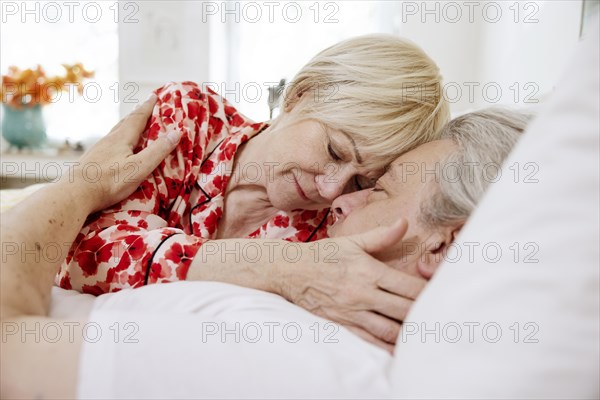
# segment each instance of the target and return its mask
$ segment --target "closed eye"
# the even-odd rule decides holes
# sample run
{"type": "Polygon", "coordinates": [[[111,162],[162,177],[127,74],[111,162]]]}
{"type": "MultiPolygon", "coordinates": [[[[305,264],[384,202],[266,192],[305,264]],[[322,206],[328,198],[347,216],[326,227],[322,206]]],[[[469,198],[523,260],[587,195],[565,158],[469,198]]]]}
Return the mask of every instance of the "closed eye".
{"type": "Polygon", "coordinates": [[[376,183],[374,187],[371,188],[368,197],[370,200],[377,199],[382,199],[388,197],[389,197],[387,190],[383,187],[377,183],[376,183]],[[371,197],[374,196],[373,198],[371,197]]]}
{"type": "Polygon", "coordinates": [[[332,158],[332,159],[336,161],[340,161],[341,159],[341,158],[335,151],[330,141],[328,144],[328,150],[329,154],[332,158]]]}
{"type": "Polygon", "coordinates": [[[370,190],[373,192],[383,192],[386,190],[384,189],[380,186],[380,185],[376,183],[374,187],[370,190]]]}
{"type": "Polygon", "coordinates": [[[375,183],[375,180],[364,177],[365,176],[356,175],[353,180],[354,180],[354,185],[357,191],[368,189],[373,187],[375,183]]]}

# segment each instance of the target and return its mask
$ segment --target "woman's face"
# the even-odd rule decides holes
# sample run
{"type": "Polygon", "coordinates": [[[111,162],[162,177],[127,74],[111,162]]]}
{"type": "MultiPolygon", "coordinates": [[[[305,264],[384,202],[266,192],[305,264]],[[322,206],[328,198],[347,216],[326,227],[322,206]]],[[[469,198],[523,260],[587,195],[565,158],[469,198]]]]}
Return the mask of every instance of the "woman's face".
{"type": "Polygon", "coordinates": [[[355,143],[350,136],[338,130],[327,128],[315,120],[305,120],[284,127],[272,134],[268,141],[267,155],[265,164],[266,190],[271,204],[280,210],[307,209],[318,209],[329,207],[335,198],[342,194],[370,187],[384,171],[369,171],[362,165],[367,154],[361,154],[355,143]]]}

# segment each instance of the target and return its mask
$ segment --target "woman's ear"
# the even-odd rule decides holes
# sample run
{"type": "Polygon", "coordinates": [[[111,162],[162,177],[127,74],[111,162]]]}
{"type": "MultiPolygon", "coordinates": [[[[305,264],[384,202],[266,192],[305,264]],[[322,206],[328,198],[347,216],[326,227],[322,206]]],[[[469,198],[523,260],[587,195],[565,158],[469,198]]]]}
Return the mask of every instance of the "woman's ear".
{"type": "Polygon", "coordinates": [[[304,92],[296,91],[291,90],[288,94],[284,99],[283,107],[283,111],[287,113],[291,112],[294,108],[303,98],[303,96],[304,92]]]}
{"type": "Polygon", "coordinates": [[[282,112],[290,112],[302,101],[306,101],[310,93],[314,91],[315,85],[314,83],[307,79],[304,79],[299,81],[290,83],[287,87],[283,95],[284,96],[283,101],[282,112]]]}
{"type": "Polygon", "coordinates": [[[419,272],[424,278],[429,279],[431,278],[439,266],[444,261],[447,251],[464,225],[464,221],[460,221],[448,226],[440,228],[426,239],[424,245],[425,248],[423,253],[419,259],[417,267],[419,272]]]}

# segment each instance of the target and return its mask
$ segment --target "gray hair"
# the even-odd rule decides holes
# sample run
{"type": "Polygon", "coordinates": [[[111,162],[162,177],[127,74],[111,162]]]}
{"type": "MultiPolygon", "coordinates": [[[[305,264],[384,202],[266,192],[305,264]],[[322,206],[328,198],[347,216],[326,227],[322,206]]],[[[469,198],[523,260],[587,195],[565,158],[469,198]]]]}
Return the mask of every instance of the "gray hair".
{"type": "Polygon", "coordinates": [[[454,119],[443,128],[440,138],[452,140],[458,149],[441,162],[442,167],[438,171],[437,187],[432,196],[421,204],[421,222],[432,228],[451,225],[457,222],[466,221],[481,199],[490,183],[496,181],[502,164],[520,137],[532,115],[525,112],[494,107],[466,114],[454,119]],[[445,175],[450,170],[456,172],[449,176],[445,175]]]}

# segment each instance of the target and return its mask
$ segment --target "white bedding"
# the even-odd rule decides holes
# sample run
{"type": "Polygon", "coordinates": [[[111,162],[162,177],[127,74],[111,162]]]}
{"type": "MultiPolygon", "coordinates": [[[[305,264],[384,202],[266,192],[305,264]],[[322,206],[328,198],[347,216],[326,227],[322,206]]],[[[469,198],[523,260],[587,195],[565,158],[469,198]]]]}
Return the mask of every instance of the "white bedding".
{"type": "Polygon", "coordinates": [[[454,253],[447,258],[455,261],[443,264],[414,306],[405,322],[405,327],[421,328],[419,334],[408,335],[404,345],[398,346],[391,376],[394,383],[394,395],[403,398],[439,398],[600,399],[600,190],[600,33],[596,24],[574,55],[570,66],[558,84],[555,93],[508,158],[499,180],[493,184],[457,239],[454,253]],[[515,178],[515,167],[526,173],[525,165],[536,166],[535,181],[515,178]],[[437,343],[435,334],[423,335],[424,327],[439,334],[437,343]],[[466,323],[474,327],[471,335],[466,323]]]}
{"type": "Polygon", "coordinates": [[[97,297],[87,294],[82,294],[72,290],[67,290],[57,287],[52,287],[52,299],[49,313],[51,317],[58,318],[62,318],[85,319],[89,317],[95,301],[97,297]]]}
{"type": "Polygon", "coordinates": [[[366,342],[348,331],[310,313],[273,294],[216,282],[179,282],[141,288],[92,298],[57,288],[53,290],[52,316],[84,316],[87,312],[93,326],[88,332],[81,356],[78,393],[81,398],[306,398],[338,397],[384,398],[390,394],[388,372],[392,359],[388,353],[366,342]]]}

